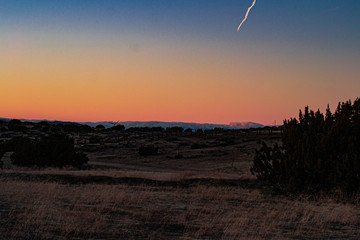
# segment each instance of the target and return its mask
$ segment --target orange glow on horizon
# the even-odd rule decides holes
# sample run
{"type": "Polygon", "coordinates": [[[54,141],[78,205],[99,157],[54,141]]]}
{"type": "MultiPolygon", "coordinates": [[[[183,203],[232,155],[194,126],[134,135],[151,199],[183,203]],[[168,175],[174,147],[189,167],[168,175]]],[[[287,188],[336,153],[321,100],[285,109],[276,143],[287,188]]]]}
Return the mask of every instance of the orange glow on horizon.
{"type": "Polygon", "coordinates": [[[33,48],[15,44],[7,48],[0,58],[0,111],[0,117],[73,121],[168,121],[220,123],[224,124],[240,121],[251,121],[264,124],[281,123],[286,118],[297,116],[298,109],[310,103],[316,103],[316,107],[325,108],[327,103],[335,104],[339,101],[357,97],[356,89],[343,85],[337,80],[347,74],[349,79],[355,79],[357,71],[344,73],[340,69],[334,72],[332,65],[325,63],[321,72],[314,71],[312,60],[277,58],[272,57],[272,52],[258,52],[242,50],[235,54],[232,45],[218,50],[212,45],[175,45],[164,49],[161,43],[151,43],[151,47],[145,48],[135,52],[126,46],[102,48],[81,42],[81,44],[43,47],[32,44],[33,48]],[[327,88],[312,79],[323,79],[331,88],[327,88]]]}

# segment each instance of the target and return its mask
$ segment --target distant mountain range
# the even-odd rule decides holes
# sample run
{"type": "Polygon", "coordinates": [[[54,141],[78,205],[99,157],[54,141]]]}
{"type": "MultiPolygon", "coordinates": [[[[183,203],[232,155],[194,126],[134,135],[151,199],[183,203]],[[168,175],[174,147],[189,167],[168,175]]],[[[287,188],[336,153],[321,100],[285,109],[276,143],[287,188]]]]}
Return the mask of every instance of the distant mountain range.
{"type": "Polygon", "coordinates": [[[265,126],[263,125],[258,123],[250,122],[232,122],[228,125],[232,128],[244,129],[253,128],[261,128],[265,126]]]}
{"type": "MultiPolygon", "coordinates": [[[[249,122],[231,122],[229,125],[223,124],[195,123],[181,122],[172,122],[150,121],[133,121],[115,122],[111,121],[95,122],[70,122],[58,121],[38,120],[18,119],[22,121],[35,122],[47,121],[51,124],[56,124],[60,123],[65,124],[81,124],[88,125],[92,127],[96,127],[98,125],[102,125],[106,128],[109,128],[118,124],[124,125],[125,128],[138,127],[161,127],[165,128],[172,127],[181,127],[185,129],[190,128],[195,130],[198,129],[202,129],[204,130],[217,128],[232,129],[242,129],[257,128],[261,128],[265,126],[259,123],[249,122]]],[[[0,118],[0,120],[9,121],[12,119],[4,118],[0,118]]]]}
{"type": "Polygon", "coordinates": [[[194,129],[213,129],[215,128],[234,129],[260,128],[265,126],[257,123],[249,122],[242,122],[232,123],[228,125],[224,124],[219,124],[199,123],[177,122],[171,122],[151,121],[127,121],[123,122],[117,122],[119,123],[113,122],[87,122],[81,123],[94,127],[99,124],[104,125],[106,128],[111,127],[117,124],[125,125],[125,128],[138,127],[161,127],[165,128],[172,127],[181,127],[185,129],[189,128],[194,129]]]}

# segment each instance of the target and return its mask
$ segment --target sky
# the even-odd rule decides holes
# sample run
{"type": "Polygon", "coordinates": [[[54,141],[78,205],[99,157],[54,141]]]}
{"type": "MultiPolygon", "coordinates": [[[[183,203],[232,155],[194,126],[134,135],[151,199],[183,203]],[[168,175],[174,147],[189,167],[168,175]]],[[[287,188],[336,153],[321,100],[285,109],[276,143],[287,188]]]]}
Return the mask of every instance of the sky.
{"type": "Polygon", "coordinates": [[[231,122],[251,121],[270,125],[298,115],[299,109],[307,105],[312,109],[325,110],[328,103],[333,111],[338,102],[360,97],[360,0],[257,0],[246,21],[237,33],[237,28],[253,0],[91,0],[66,0],[38,1],[0,0],[0,117],[73,121],[174,121],[227,124],[231,122]]]}

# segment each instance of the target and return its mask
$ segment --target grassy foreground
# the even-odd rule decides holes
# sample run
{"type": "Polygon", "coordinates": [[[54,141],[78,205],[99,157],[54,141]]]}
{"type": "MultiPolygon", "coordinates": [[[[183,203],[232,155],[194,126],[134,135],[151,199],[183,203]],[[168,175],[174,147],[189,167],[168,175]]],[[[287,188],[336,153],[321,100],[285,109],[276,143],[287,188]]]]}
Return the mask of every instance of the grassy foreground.
{"type": "Polygon", "coordinates": [[[211,177],[189,172],[179,173],[156,173],[136,171],[107,170],[85,171],[50,170],[46,171],[3,171],[0,174],[0,239],[7,239],[344,239],[360,239],[360,210],[358,205],[337,203],[330,199],[324,198],[318,201],[296,200],[270,195],[266,188],[250,178],[242,177],[232,180],[224,176],[211,177]]]}

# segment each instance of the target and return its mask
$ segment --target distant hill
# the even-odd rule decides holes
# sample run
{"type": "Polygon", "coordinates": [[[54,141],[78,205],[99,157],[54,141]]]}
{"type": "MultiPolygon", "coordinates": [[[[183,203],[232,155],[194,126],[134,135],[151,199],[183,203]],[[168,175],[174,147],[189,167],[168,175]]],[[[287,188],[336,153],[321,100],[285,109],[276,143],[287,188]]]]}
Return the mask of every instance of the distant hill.
{"type": "MultiPolygon", "coordinates": [[[[118,124],[124,125],[125,128],[138,127],[161,127],[165,128],[174,127],[181,127],[185,129],[190,128],[195,130],[200,129],[204,130],[217,128],[232,129],[242,129],[257,128],[261,128],[265,126],[259,123],[249,122],[233,122],[227,125],[225,124],[196,123],[180,122],[172,122],[150,121],[133,121],[115,122],[111,121],[93,122],[74,122],[56,121],[40,120],[36,120],[18,119],[22,121],[37,122],[46,121],[51,124],[74,124],[78,125],[81,124],[88,125],[92,127],[96,127],[98,125],[102,125],[106,128],[109,128],[118,124]]],[[[0,120],[8,121],[12,119],[4,118],[0,118],[0,120]]]]}
{"type": "Polygon", "coordinates": [[[265,126],[263,125],[258,123],[250,122],[232,122],[228,125],[232,128],[244,129],[253,128],[261,128],[265,126]]]}
{"type": "Polygon", "coordinates": [[[223,124],[196,123],[178,122],[172,122],[150,121],[126,121],[124,122],[85,122],[81,123],[94,127],[99,124],[103,125],[107,128],[111,127],[117,124],[125,125],[125,128],[138,127],[161,127],[165,128],[172,127],[181,127],[185,129],[189,128],[194,129],[205,129],[203,130],[210,129],[218,128],[231,129],[242,129],[257,128],[261,128],[265,126],[259,123],[249,122],[242,122],[230,123],[229,125],[223,124]]]}
{"type": "Polygon", "coordinates": [[[111,127],[117,124],[120,124],[125,126],[125,128],[138,127],[161,127],[165,128],[174,127],[181,127],[185,129],[189,128],[194,129],[208,129],[221,128],[230,129],[229,125],[218,124],[198,123],[173,122],[150,121],[126,121],[124,122],[117,122],[119,123],[113,122],[85,122],[82,124],[86,124],[90,126],[94,127],[99,124],[104,125],[106,128],[111,127]]]}
{"type": "MultiPolygon", "coordinates": [[[[44,121],[49,123],[50,124],[64,124],[64,125],[68,124],[83,125],[82,123],[75,122],[63,121],[59,121],[55,120],[53,121],[42,119],[44,120],[37,120],[39,119],[34,120],[24,119],[17,119],[23,122],[28,122],[37,123],[42,122],[44,121]]],[[[8,122],[12,120],[11,118],[0,118],[0,120],[8,122]]]]}

